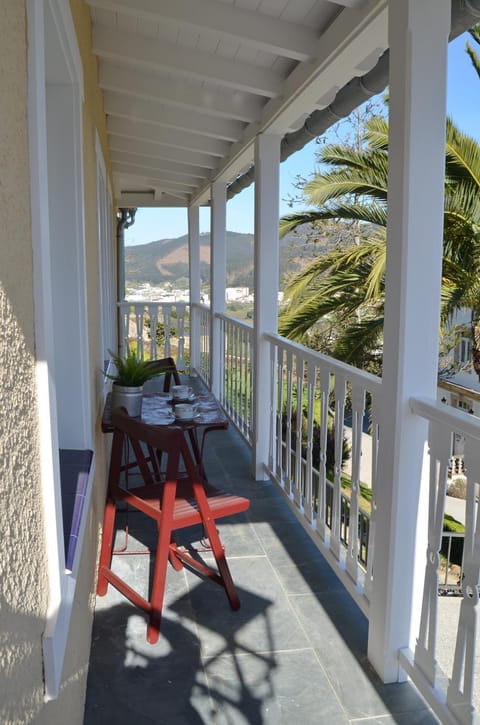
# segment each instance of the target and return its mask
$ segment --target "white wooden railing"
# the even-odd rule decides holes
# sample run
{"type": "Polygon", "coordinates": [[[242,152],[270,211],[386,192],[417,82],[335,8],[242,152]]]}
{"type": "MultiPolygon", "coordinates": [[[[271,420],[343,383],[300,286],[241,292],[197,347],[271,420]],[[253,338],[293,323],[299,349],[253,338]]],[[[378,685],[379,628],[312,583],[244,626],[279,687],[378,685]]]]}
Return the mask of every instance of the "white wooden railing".
{"type": "Polygon", "coordinates": [[[220,401],[231,419],[247,441],[251,444],[253,440],[252,416],[253,412],[253,329],[251,325],[225,314],[217,314],[221,324],[221,337],[223,349],[221,355],[224,362],[224,372],[220,396],[220,401]]]}
{"type": "Polygon", "coordinates": [[[478,656],[477,633],[480,574],[480,530],[479,509],[477,501],[480,476],[480,420],[469,415],[431,400],[416,398],[411,401],[412,412],[428,420],[429,471],[429,500],[428,533],[421,617],[415,651],[403,650],[400,654],[401,664],[439,716],[442,723],[462,723],[466,725],[475,722],[480,703],[479,674],[474,671],[478,656]],[[465,440],[464,456],[467,491],[463,562],[460,585],[463,594],[455,616],[450,612],[446,631],[439,630],[439,614],[444,598],[437,595],[443,581],[439,572],[439,557],[441,552],[448,471],[454,435],[462,435],[465,440]],[[451,658],[445,657],[446,651],[454,654],[451,658]]]}
{"type": "Polygon", "coordinates": [[[120,352],[123,356],[133,346],[139,358],[144,359],[153,359],[173,356],[179,370],[184,370],[187,366],[188,339],[186,327],[188,322],[187,314],[188,310],[185,302],[166,303],[142,301],[143,302],[119,302],[119,329],[120,352]]]}
{"type": "Polygon", "coordinates": [[[372,551],[375,527],[375,492],[378,439],[378,423],[376,413],[376,399],[381,387],[381,380],[275,335],[268,335],[271,346],[271,438],[269,468],[270,474],[282,489],[327,558],[364,612],[368,615],[372,576],[372,551]],[[346,431],[351,442],[349,474],[345,472],[346,431]],[[365,485],[365,499],[361,495],[360,483],[365,485]]]}
{"type": "Polygon", "coordinates": [[[196,337],[199,349],[191,352],[194,354],[194,362],[193,367],[209,388],[211,383],[211,353],[210,348],[211,326],[211,312],[208,306],[201,304],[191,304],[191,329],[196,331],[196,337]]]}

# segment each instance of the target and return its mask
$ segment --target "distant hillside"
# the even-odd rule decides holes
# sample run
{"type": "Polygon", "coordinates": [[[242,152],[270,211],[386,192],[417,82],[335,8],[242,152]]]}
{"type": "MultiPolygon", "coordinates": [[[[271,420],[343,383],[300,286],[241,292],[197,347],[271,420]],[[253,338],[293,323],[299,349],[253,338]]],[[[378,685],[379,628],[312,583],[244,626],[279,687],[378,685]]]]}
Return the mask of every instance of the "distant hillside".
{"type": "MultiPolygon", "coordinates": [[[[125,274],[127,283],[142,283],[149,282],[155,285],[188,281],[188,237],[184,235],[174,239],[164,239],[141,245],[125,247],[125,274]]],[[[227,286],[244,286],[253,287],[253,235],[227,231],[227,286]]],[[[285,276],[299,270],[311,259],[331,246],[333,240],[327,239],[315,243],[307,241],[305,233],[297,232],[288,235],[280,241],[280,284],[281,288],[285,276]]],[[[205,233],[200,236],[201,280],[204,284],[209,281],[210,233],[205,233]]]]}

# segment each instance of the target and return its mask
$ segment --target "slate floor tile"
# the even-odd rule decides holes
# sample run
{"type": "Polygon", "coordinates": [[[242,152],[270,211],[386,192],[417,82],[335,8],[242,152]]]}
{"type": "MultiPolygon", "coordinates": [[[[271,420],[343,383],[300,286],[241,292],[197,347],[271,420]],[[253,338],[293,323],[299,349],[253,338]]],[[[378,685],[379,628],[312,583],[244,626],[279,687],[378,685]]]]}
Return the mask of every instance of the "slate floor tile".
{"type": "MultiPolygon", "coordinates": [[[[306,647],[308,643],[305,633],[294,614],[287,597],[274,573],[266,557],[247,558],[229,558],[230,567],[241,603],[239,611],[232,611],[222,588],[212,582],[199,580],[193,573],[187,572],[187,578],[191,587],[189,595],[196,622],[202,633],[202,656],[217,655],[222,652],[236,651],[251,652],[306,647]]],[[[171,607],[174,612],[177,604],[171,603],[171,607]]]]}
{"type": "MultiPolygon", "coordinates": [[[[311,649],[276,652],[262,655],[251,654],[216,658],[205,662],[206,676],[213,703],[214,722],[220,725],[288,725],[301,722],[305,725],[323,723],[331,725],[348,725],[348,720],[311,649]]],[[[205,719],[208,713],[203,713],[205,719]]]]}

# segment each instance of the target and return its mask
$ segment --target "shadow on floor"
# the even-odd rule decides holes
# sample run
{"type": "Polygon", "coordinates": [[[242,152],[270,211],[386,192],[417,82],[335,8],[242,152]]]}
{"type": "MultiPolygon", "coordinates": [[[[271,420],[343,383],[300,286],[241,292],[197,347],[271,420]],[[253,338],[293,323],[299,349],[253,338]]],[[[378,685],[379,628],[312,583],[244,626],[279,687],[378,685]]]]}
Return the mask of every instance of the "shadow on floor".
{"type": "MultiPolygon", "coordinates": [[[[201,643],[196,631],[196,622],[192,621],[190,597],[186,594],[173,603],[162,620],[162,633],[158,644],[150,645],[145,640],[146,616],[128,603],[115,605],[96,613],[88,685],[88,695],[84,721],[86,725],[101,724],[154,723],[165,725],[197,725],[217,722],[217,709],[233,708],[249,723],[262,723],[262,700],[256,696],[244,677],[240,688],[236,685],[229,695],[208,683],[201,655],[201,643]]],[[[216,637],[223,639],[223,648],[208,661],[211,668],[219,656],[231,655],[231,665],[237,674],[241,674],[242,666],[238,659],[240,654],[252,654],[258,658],[263,673],[262,677],[267,688],[276,665],[274,655],[258,655],[236,643],[235,629],[245,626],[251,617],[259,617],[268,630],[268,608],[272,603],[266,599],[238,589],[244,608],[224,617],[224,626],[220,632],[214,625],[216,637]]],[[[206,612],[200,618],[208,627],[212,627],[212,617],[206,612]]],[[[211,588],[211,582],[199,583],[196,589],[211,588]]],[[[206,598],[204,593],[197,592],[197,597],[206,598]]],[[[256,679],[256,687],[261,683],[256,679]]],[[[210,600],[210,591],[206,596],[210,600]]]]}
{"type": "MultiPolygon", "coordinates": [[[[420,725],[431,725],[438,722],[410,683],[383,685],[366,659],[368,623],[273,484],[251,480],[249,451],[235,430],[216,435],[208,451],[207,469],[211,480],[251,499],[249,512],[220,522],[218,526],[241,601],[240,611],[231,612],[223,589],[185,569],[178,573],[169,569],[160,641],[155,645],[146,644],[146,617],[110,587],[107,597],[97,599],[84,725],[144,725],[286,725],[301,721],[303,725],[420,725]]],[[[151,572],[147,556],[115,556],[118,572],[146,593],[151,572]]],[[[156,531],[144,527],[144,517],[130,518],[130,548],[152,547],[156,531]]],[[[183,542],[201,550],[201,529],[185,531],[183,542]]],[[[124,539],[123,522],[119,519],[119,540],[124,539]]],[[[208,559],[209,551],[200,553],[208,559]]]]}

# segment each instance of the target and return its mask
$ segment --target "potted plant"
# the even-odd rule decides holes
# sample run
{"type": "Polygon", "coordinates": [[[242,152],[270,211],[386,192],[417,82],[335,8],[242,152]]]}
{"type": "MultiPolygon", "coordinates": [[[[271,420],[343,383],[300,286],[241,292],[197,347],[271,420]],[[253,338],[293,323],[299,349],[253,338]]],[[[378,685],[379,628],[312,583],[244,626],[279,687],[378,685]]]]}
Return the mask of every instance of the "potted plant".
{"type": "Polygon", "coordinates": [[[150,366],[146,361],[137,359],[136,354],[134,350],[129,350],[125,358],[109,350],[111,357],[116,369],[116,374],[106,374],[113,381],[112,392],[112,408],[119,407],[124,407],[131,416],[135,417],[140,416],[142,403],[143,389],[143,384],[148,380],[158,375],[158,371],[150,366]]]}

